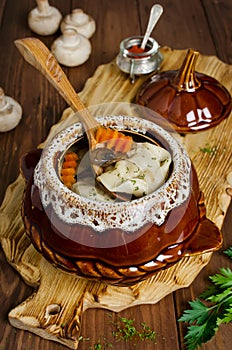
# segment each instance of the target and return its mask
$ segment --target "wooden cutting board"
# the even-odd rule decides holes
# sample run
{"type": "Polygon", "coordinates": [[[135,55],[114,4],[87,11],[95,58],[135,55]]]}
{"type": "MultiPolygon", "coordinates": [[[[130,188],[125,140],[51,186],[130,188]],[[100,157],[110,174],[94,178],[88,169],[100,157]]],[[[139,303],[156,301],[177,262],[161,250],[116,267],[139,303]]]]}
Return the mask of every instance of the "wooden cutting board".
{"type": "MultiPolygon", "coordinates": [[[[142,304],[154,304],[171,292],[190,285],[200,271],[210,260],[212,253],[183,258],[177,263],[171,267],[158,273],[152,277],[131,287],[120,287],[112,286],[79,278],[55,268],[44,259],[34,248],[25,233],[20,213],[21,207],[21,201],[25,184],[21,174],[15,182],[8,187],[0,211],[0,240],[8,262],[14,267],[28,284],[36,288],[32,296],[14,309],[9,314],[9,321],[13,326],[30,331],[44,338],[59,342],[73,349],[77,349],[82,313],[89,308],[105,308],[117,312],[132,306],[142,304]]],[[[201,190],[204,192],[208,218],[221,228],[231,200],[232,184],[232,153],[231,149],[232,131],[232,115],[215,128],[199,133],[179,137],[185,146],[192,160],[198,175],[201,190]],[[203,152],[202,148],[214,149],[214,152],[203,152]]],[[[109,102],[133,102],[139,87],[148,77],[139,77],[132,86],[127,75],[120,72],[114,61],[108,64],[99,66],[92,77],[88,80],[80,96],[86,106],[94,105],[109,102]]],[[[219,81],[232,93],[232,66],[225,64],[214,56],[200,56],[197,62],[196,70],[212,76],[219,81]]],[[[161,70],[178,69],[186,54],[187,50],[173,50],[165,47],[161,49],[164,59],[161,70]]],[[[47,138],[46,142],[56,133],[71,123],[75,118],[72,111],[69,107],[64,113],[59,123],[53,126],[47,138]]]]}

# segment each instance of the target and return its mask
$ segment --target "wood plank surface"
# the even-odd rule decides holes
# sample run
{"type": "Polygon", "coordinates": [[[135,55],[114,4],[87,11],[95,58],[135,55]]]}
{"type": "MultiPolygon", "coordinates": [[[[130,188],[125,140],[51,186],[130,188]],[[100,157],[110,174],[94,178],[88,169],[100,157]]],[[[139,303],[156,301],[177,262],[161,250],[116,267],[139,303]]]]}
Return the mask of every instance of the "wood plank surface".
{"type": "MultiPolygon", "coordinates": [[[[7,94],[13,97],[21,103],[24,110],[22,122],[16,129],[8,133],[0,134],[1,163],[0,176],[1,181],[0,198],[1,203],[7,186],[15,180],[19,172],[18,163],[20,156],[44,140],[51,126],[58,121],[66,105],[56,92],[50,88],[48,83],[23,61],[13,44],[14,39],[33,35],[27,27],[26,16],[29,10],[35,6],[35,2],[31,0],[24,0],[18,1],[8,0],[0,4],[1,18],[0,43],[1,47],[0,62],[1,76],[0,84],[5,90],[7,94]]],[[[178,49],[184,49],[188,47],[199,49],[201,53],[208,55],[216,55],[225,62],[232,64],[231,23],[232,5],[230,0],[216,1],[197,1],[166,0],[159,2],[164,6],[165,12],[153,36],[163,45],[178,49]]],[[[152,1],[137,1],[115,0],[107,1],[93,0],[78,2],[79,1],[50,1],[65,13],[69,12],[71,8],[80,7],[87,10],[96,20],[98,27],[96,32],[92,39],[93,51],[90,59],[85,65],[71,69],[65,69],[77,92],[82,89],[86,80],[93,74],[98,65],[110,62],[117,53],[120,40],[133,34],[141,34],[144,30],[152,1]]],[[[155,329],[158,335],[156,346],[149,344],[142,344],[142,349],[184,349],[183,340],[185,329],[184,325],[177,323],[176,319],[186,307],[189,300],[197,296],[209,284],[208,275],[217,272],[219,266],[229,266],[231,262],[221,253],[214,254],[211,261],[190,287],[169,295],[156,305],[147,305],[134,307],[119,314],[123,317],[134,318],[137,322],[144,321],[155,329]]],[[[21,278],[9,265],[1,251],[0,268],[0,301],[1,305],[0,318],[0,349],[26,349],[51,349],[51,343],[30,333],[14,329],[8,324],[7,317],[9,310],[27,298],[32,293],[33,289],[25,285],[21,278]]],[[[100,337],[112,340],[107,311],[101,310],[88,310],[83,317],[81,334],[86,337],[90,337],[89,341],[80,343],[79,349],[89,349],[100,337]]],[[[202,347],[206,350],[220,350],[229,349],[231,345],[231,325],[222,328],[211,342],[202,347]]],[[[224,248],[231,246],[231,217],[232,213],[230,208],[224,227],[224,248]]],[[[128,344],[114,343],[114,349],[129,349],[128,344]]],[[[55,36],[42,39],[48,46],[55,36]]],[[[52,343],[52,349],[56,350],[64,347],[58,344],[52,343]]]]}

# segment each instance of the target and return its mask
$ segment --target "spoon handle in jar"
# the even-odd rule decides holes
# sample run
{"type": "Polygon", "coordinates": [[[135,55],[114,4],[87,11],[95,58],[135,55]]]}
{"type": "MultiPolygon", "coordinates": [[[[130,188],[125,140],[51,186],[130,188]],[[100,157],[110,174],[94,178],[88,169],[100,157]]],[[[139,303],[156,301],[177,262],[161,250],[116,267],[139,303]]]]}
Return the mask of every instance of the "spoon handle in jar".
{"type": "Polygon", "coordinates": [[[48,80],[57,90],[60,94],[72,108],[74,111],[79,113],[79,116],[85,128],[90,144],[90,148],[94,148],[96,144],[95,135],[95,131],[99,124],[84,105],[72,86],[64,72],[57,61],[53,55],[49,50],[39,39],[35,38],[25,38],[23,39],[19,39],[14,42],[16,46],[27,62],[33,66],[45,76],[48,80]]]}
{"type": "Polygon", "coordinates": [[[163,8],[161,5],[157,4],[155,4],[151,9],[148,23],[145,35],[144,36],[141,46],[141,49],[145,49],[146,45],[151,33],[154,28],[154,27],[158,21],[160,17],[163,12],[163,8]]]}

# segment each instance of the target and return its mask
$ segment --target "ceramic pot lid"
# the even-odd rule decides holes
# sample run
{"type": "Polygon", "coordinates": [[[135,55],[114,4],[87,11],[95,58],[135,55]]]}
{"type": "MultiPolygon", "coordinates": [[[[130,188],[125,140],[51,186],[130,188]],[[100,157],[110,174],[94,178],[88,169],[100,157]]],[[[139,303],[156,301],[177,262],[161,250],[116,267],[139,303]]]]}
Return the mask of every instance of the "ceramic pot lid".
{"type": "Polygon", "coordinates": [[[230,93],[214,78],[202,73],[196,72],[195,67],[196,61],[199,55],[199,52],[189,49],[181,67],[179,70],[171,70],[162,72],[149,78],[142,86],[137,95],[136,102],[153,110],[167,119],[179,133],[197,132],[214,126],[218,124],[230,114],[232,105],[230,93]]]}

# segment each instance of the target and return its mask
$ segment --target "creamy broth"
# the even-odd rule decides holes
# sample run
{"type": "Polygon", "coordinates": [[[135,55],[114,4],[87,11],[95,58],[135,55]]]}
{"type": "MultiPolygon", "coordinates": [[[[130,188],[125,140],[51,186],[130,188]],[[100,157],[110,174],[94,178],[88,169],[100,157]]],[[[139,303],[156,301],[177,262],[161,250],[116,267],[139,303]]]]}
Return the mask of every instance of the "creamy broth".
{"type": "Polygon", "coordinates": [[[130,200],[142,197],[151,193],[161,186],[167,179],[169,175],[171,162],[172,162],[171,155],[168,151],[155,142],[148,142],[145,137],[145,142],[134,142],[132,149],[127,154],[126,159],[120,160],[114,164],[104,168],[103,172],[96,180],[93,174],[89,163],[88,150],[81,141],[82,148],[79,148],[78,142],[71,147],[67,152],[74,151],[78,154],[79,159],[75,175],[76,181],[71,187],[71,190],[80,195],[88,199],[106,202],[114,202],[116,198],[112,198],[105,190],[102,190],[100,183],[111,192],[127,194],[128,196],[128,200],[130,200]]]}

